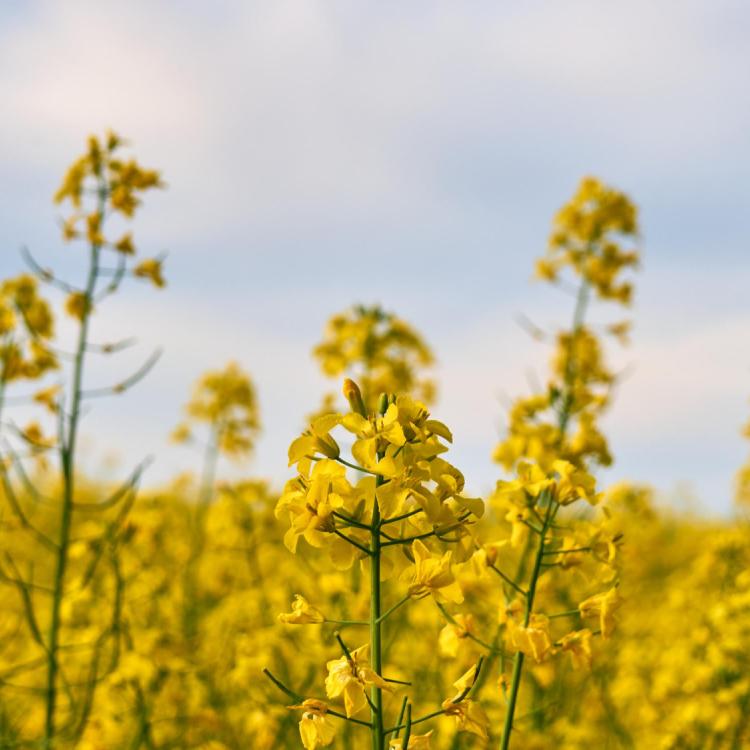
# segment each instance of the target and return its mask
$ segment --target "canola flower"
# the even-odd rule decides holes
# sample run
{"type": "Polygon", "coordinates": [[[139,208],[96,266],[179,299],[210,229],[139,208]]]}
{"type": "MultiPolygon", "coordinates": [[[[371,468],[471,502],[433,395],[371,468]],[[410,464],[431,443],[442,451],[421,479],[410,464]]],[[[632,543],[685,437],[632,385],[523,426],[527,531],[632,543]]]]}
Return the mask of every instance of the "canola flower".
{"type": "MultiPolygon", "coordinates": [[[[113,241],[107,237],[107,219],[114,214],[131,219],[145,190],[162,186],[157,172],[119,158],[122,140],[110,131],[104,138],[90,137],[85,151],[69,169],[55,197],[55,203],[69,202],[72,211],[63,221],[63,240],[80,240],[86,245],[89,259],[85,282],[79,287],[42,268],[26,250],[25,257],[39,280],[66,293],[65,311],[77,321],[77,336],[71,358],[70,385],[65,394],[47,388],[35,398],[58,415],[58,438],[53,442],[45,439],[37,423],[25,428],[20,437],[37,449],[57,449],[60,466],[60,484],[54,501],[58,515],[52,527],[39,528],[24,509],[7,468],[3,466],[3,486],[9,507],[39,555],[52,556],[51,577],[45,586],[36,585],[31,572],[23,574],[15,561],[9,559],[17,592],[23,602],[24,622],[40,655],[31,670],[44,670],[44,715],[40,746],[47,750],[60,746],[60,741],[77,741],[85,731],[96,686],[117,652],[117,618],[122,592],[114,551],[140,475],[140,468],[113,496],[90,504],[79,503],[76,479],[78,434],[83,405],[88,398],[125,391],[141,379],[153,363],[153,357],[141,369],[115,385],[97,390],[83,390],[83,375],[88,355],[93,351],[109,354],[118,347],[97,346],[90,341],[90,320],[98,305],[119,290],[122,280],[130,271],[127,258],[135,253],[131,235],[113,241]],[[113,603],[112,621],[93,624],[85,644],[89,654],[89,675],[77,693],[65,672],[68,649],[66,622],[76,614],[72,596],[84,601],[95,592],[113,603]],[[97,545],[87,567],[72,580],[74,558],[83,551],[73,535],[75,517],[82,512],[104,512],[118,506],[119,514],[100,526],[91,522],[95,534],[87,536],[97,545]],[[114,582],[93,579],[103,558],[113,564],[114,582]],[[115,265],[108,269],[106,257],[115,265]]],[[[38,377],[58,363],[49,345],[53,332],[53,318],[49,306],[37,294],[37,282],[30,276],[4,282],[0,311],[6,330],[3,385],[16,377],[38,377]],[[23,322],[30,354],[24,354],[18,339],[13,339],[14,317],[23,322]]],[[[38,499],[43,495],[30,481],[18,459],[12,465],[23,488],[38,499]]]]}
{"type": "MultiPolygon", "coordinates": [[[[436,389],[433,381],[423,376],[420,370],[430,367],[434,361],[432,352],[420,334],[409,324],[378,306],[369,307],[358,305],[335,315],[328,322],[323,340],[313,349],[313,356],[319,363],[322,371],[327,377],[339,379],[345,375],[357,382],[368,410],[375,412],[380,393],[401,393],[408,394],[428,405],[434,402],[436,389]]],[[[335,412],[336,394],[326,394],[321,413],[335,412]]]]}
{"type": "MultiPolygon", "coordinates": [[[[469,533],[468,526],[483,514],[483,501],[463,497],[464,479],[460,472],[442,457],[453,437],[445,425],[431,418],[425,406],[404,395],[380,397],[377,412],[369,412],[358,385],[346,379],[343,390],[351,411],[316,418],[308,431],[290,445],[289,463],[298,467],[298,476],[288,482],[276,508],[277,517],[287,518],[290,526],[283,539],[290,552],[296,552],[301,538],[314,548],[326,550],[334,567],[346,570],[357,563],[370,570],[370,603],[367,621],[340,624],[369,626],[370,643],[351,651],[337,632],[336,637],[344,655],[328,662],[326,693],[329,699],[344,698],[344,718],[370,729],[372,750],[381,750],[405,728],[404,748],[408,746],[412,726],[444,713],[457,716],[462,730],[479,732],[475,712],[470,720],[468,694],[470,687],[439,711],[412,720],[410,700],[405,696],[400,717],[390,728],[383,694],[394,692],[394,685],[408,684],[384,676],[383,631],[389,617],[413,598],[431,595],[440,601],[461,601],[462,593],[451,571],[451,550],[438,556],[427,545],[459,544],[469,533]],[[384,611],[382,581],[395,578],[408,582],[403,597],[384,611]],[[337,427],[352,436],[351,460],[343,458],[339,443],[331,433],[337,427]],[[355,718],[369,705],[370,721],[355,718]],[[349,472],[354,470],[360,478],[352,483],[349,472]]],[[[326,622],[325,618],[303,599],[296,599],[293,614],[280,617],[285,622],[326,622]]],[[[325,741],[319,736],[309,739],[310,726],[299,727],[306,748],[317,747],[325,741]]],[[[267,672],[283,691],[297,695],[267,672]]]]}
{"type": "MultiPolygon", "coordinates": [[[[628,305],[632,296],[632,283],[620,276],[638,263],[638,252],[624,244],[637,239],[636,209],[626,196],[593,178],[584,178],[572,199],[556,215],[546,256],[537,263],[537,275],[545,280],[570,286],[569,276],[578,283],[572,328],[558,332],[547,390],[520,400],[511,408],[507,434],[494,451],[494,458],[517,478],[499,482],[490,502],[497,515],[508,525],[507,537],[484,543],[477,539],[474,568],[482,577],[487,569],[497,576],[505,602],[494,639],[472,638],[486,649],[490,658],[501,658],[500,686],[506,708],[499,748],[507,750],[519,733],[514,724],[526,659],[540,666],[560,652],[568,651],[575,666],[588,667],[591,655],[590,640],[594,635],[611,636],[621,599],[617,591],[619,535],[608,532],[606,510],[594,513],[600,499],[591,469],[612,463],[612,454],[597,422],[608,405],[615,375],[606,368],[601,342],[584,320],[592,298],[628,305]],[[611,584],[607,594],[590,592],[576,608],[569,600],[560,612],[550,611],[554,603],[554,587],[560,587],[559,600],[570,599],[565,571],[589,570],[603,584],[611,584]],[[593,631],[587,628],[565,629],[564,622],[594,616],[600,616],[600,628],[593,631]],[[506,654],[513,654],[511,674],[505,674],[506,654]],[[582,504],[588,508],[582,513],[569,510],[582,504]]],[[[621,338],[628,326],[624,321],[610,326],[608,332],[621,338]]],[[[444,615],[456,621],[443,606],[444,615]]]]}

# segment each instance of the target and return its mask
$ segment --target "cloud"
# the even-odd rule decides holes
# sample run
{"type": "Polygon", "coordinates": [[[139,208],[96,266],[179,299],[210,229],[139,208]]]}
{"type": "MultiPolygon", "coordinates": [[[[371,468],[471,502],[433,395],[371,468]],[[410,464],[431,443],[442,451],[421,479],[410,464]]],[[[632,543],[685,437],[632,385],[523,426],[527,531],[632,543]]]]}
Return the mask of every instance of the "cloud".
{"type": "Polygon", "coordinates": [[[716,39],[733,4],[635,2],[616,8],[593,2],[529,3],[520,8],[483,3],[471,8],[441,2],[407,9],[372,3],[354,10],[343,3],[277,1],[272,3],[201,5],[134,3],[117,6],[92,2],[42,3],[36,12],[12,20],[3,41],[1,75],[7,114],[3,121],[3,161],[46,169],[51,162],[62,165],[85,131],[114,124],[135,138],[146,158],[164,165],[176,196],[165,203],[172,240],[231,236],[228,226],[252,227],[254,232],[289,232],[289,221],[342,223],[354,217],[374,223],[397,219],[408,200],[410,216],[467,210],[460,200],[462,162],[481,175],[483,162],[513,170],[517,189],[525,160],[530,179],[548,166],[537,159],[566,159],[559,146],[586,146],[596,157],[591,167],[614,166],[629,177],[628,161],[659,157],[649,169],[665,177],[688,156],[692,163],[714,155],[717,143],[737,142],[746,132],[748,108],[741,97],[730,96],[741,84],[743,47],[716,39]],[[191,222],[179,221],[189,210],[191,222]]]}

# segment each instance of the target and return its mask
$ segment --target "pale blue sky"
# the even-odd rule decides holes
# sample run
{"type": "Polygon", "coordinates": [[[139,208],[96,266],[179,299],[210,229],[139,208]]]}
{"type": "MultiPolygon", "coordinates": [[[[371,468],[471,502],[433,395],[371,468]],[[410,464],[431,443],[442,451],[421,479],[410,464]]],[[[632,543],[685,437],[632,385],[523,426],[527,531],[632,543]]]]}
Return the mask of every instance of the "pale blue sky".
{"type": "MultiPolygon", "coordinates": [[[[441,399],[434,413],[455,427],[455,460],[476,492],[490,488],[499,474],[488,457],[503,422],[502,397],[525,391],[528,371],[543,374],[547,354],[512,321],[520,311],[546,326],[568,318],[569,300],[546,286],[529,283],[532,260],[542,251],[553,211],[569,196],[582,174],[593,173],[629,192],[641,207],[645,246],[634,312],[634,345],[611,359],[630,373],[606,422],[618,462],[605,481],[626,477],[652,483],[667,494],[687,481],[706,510],[728,510],[733,472],[748,452],[738,432],[750,411],[750,267],[748,263],[750,6],[744,2],[472,2],[98,2],[50,1],[0,5],[0,231],[2,276],[21,270],[17,247],[26,242],[46,261],[74,271],[73,249],[59,245],[50,194],[88,132],[112,126],[132,140],[142,161],[162,168],[171,189],[150,199],[135,229],[145,254],[168,250],[169,289],[159,293],[134,284],[101,317],[102,336],[136,332],[142,344],[120,366],[128,367],[158,343],[167,350],[157,370],[125,400],[97,403],[85,422],[91,464],[112,454],[128,465],[145,452],[156,453],[153,481],[195,465],[191,452],[164,444],[192,382],[202,370],[236,357],[254,374],[263,407],[264,437],[247,471],[283,481],[286,446],[325,386],[308,355],[328,316],[353,302],[380,302],[420,327],[438,355],[441,399]]],[[[99,364],[90,382],[105,382],[115,371],[99,364]]]]}

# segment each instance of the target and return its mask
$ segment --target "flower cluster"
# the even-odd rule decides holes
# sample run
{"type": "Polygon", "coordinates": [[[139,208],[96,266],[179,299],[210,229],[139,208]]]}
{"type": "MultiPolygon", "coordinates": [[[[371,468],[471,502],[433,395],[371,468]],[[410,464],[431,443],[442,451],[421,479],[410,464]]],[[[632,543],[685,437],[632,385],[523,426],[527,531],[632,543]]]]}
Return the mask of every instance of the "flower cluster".
{"type": "MultiPolygon", "coordinates": [[[[607,442],[598,425],[599,417],[608,406],[615,377],[605,364],[601,343],[593,328],[586,325],[584,320],[592,292],[599,298],[628,305],[632,296],[632,283],[619,278],[623,272],[637,265],[638,251],[622,249],[622,242],[634,240],[638,235],[636,208],[624,194],[592,178],[585,178],[571,201],[562,208],[555,219],[547,256],[537,263],[537,273],[543,279],[563,283],[562,272],[567,269],[577,285],[577,300],[571,328],[556,333],[550,378],[544,392],[518,400],[510,410],[507,437],[495,448],[494,459],[510,470],[519,459],[531,459],[547,469],[556,458],[563,458],[581,466],[593,462],[606,466],[613,461],[607,442]]],[[[625,340],[629,325],[626,320],[607,325],[606,330],[620,340],[625,340]]]]}
{"type": "Polygon", "coordinates": [[[190,442],[193,438],[191,423],[203,423],[208,425],[211,433],[211,440],[219,452],[231,457],[242,457],[251,452],[260,427],[260,423],[256,392],[248,374],[235,362],[230,362],[224,369],[205,373],[195,385],[192,398],[185,407],[187,420],[176,427],[172,437],[176,442],[190,442]]]}
{"type": "Polygon", "coordinates": [[[37,279],[29,274],[22,274],[14,278],[7,279],[0,284],[0,378],[3,384],[22,379],[37,380],[58,366],[57,357],[48,346],[54,336],[54,318],[49,303],[41,296],[37,279]]]}
{"type": "MultiPolygon", "coordinates": [[[[346,571],[358,559],[370,574],[370,603],[367,621],[332,620],[297,595],[291,613],[279,616],[287,624],[329,623],[370,627],[370,643],[351,651],[337,633],[336,637],[344,655],[328,662],[327,695],[329,700],[344,699],[343,713],[311,698],[296,706],[304,711],[299,728],[305,747],[310,750],[329,744],[333,738],[328,716],[338,716],[369,728],[374,747],[429,746],[430,734],[416,735],[411,746],[411,727],[435,716],[453,716],[460,728],[486,737],[482,709],[467,697],[479,673],[475,669],[457,697],[444,703],[442,709],[421,718],[412,718],[410,700],[404,696],[401,713],[394,727],[388,728],[384,695],[396,692],[396,686],[410,683],[384,677],[382,629],[391,615],[411,600],[432,597],[437,603],[463,602],[463,595],[452,568],[471,551],[470,526],[484,513],[483,501],[463,496],[464,476],[442,456],[453,438],[447,426],[431,417],[424,405],[406,396],[381,395],[376,412],[369,411],[358,385],[347,379],[343,390],[351,410],[317,417],[306,432],[291,443],[288,461],[297,467],[298,476],[288,482],[276,506],[276,514],[290,523],[283,542],[294,553],[301,538],[313,547],[326,549],[335,568],[346,571]],[[395,578],[404,595],[384,613],[381,583],[395,578]],[[345,458],[333,430],[340,430],[351,440],[351,460],[345,458]],[[355,717],[369,706],[370,722],[355,717]],[[441,554],[430,547],[452,545],[441,554]],[[356,471],[360,478],[353,482],[347,472],[356,471]],[[399,739],[400,729],[406,729],[406,738],[399,739]]],[[[288,695],[297,696],[268,673],[288,695]]]]}
{"type": "MultiPolygon", "coordinates": [[[[370,411],[375,411],[380,393],[410,394],[427,405],[435,399],[435,386],[433,381],[420,375],[419,371],[433,363],[432,352],[419,333],[403,320],[379,307],[356,306],[349,310],[333,316],[328,323],[324,338],[312,351],[326,376],[339,379],[342,375],[350,375],[360,386],[364,401],[370,411]]],[[[335,394],[329,394],[324,401],[324,411],[335,411],[335,394]]]]}
{"type": "MultiPolygon", "coordinates": [[[[109,131],[101,139],[93,135],[89,137],[86,151],[72,163],[54,197],[56,203],[69,202],[73,211],[63,220],[62,233],[65,241],[84,240],[96,251],[107,249],[114,251],[117,265],[110,287],[116,287],[127,269],[127,260],[137,254],[132,232],[128,229],[112,239],[105,234],[105,223],[109,217],[118,216],[126,221],[132,219],[141,202],[141,194],[151,189],[165,187],[158,171],[142,168],[135,159],[122,159],[119,154],[125,143],[115,132],[109,131]]],[[[130,269],[133,276],[149,280],[157,287],[165,286],[161,258],[146,258],[130,269]]],[[[83,291],[70,291],[65,308],[71,316],[80,319],[93,308],[95,301],[83,291]]]]}

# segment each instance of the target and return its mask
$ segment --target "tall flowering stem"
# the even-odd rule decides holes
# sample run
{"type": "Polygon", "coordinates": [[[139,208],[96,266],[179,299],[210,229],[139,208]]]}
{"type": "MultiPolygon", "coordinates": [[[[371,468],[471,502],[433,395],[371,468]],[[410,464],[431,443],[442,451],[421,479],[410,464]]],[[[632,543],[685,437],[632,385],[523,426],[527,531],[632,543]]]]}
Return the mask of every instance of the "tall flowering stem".
{"type": "MultiPolygon", "coordinates": [[[[43,747],[47,750],[57,745],[62,620],[61,613],[67,589],[66,576],[69,562],[76,497],[76,459],[79,425],[84,400],[89,397],[123,393],[142,378],[154,362],[153,357],[133,375],[110,387],[84,392],[83,379],[87,353],[92,349],[89,339],[91,319],[99,302],[116,292],[126,274],[148,279],[158,287],[165,286],[159,259],[147,259],[129,268],[128,261],[136,252],[131,233],[127,232],[118,240],[108,240],[105,234],[105,222],[109,215],[116,213],[127,219],[131,218],[140,202],[139,193],[162,185],[157,171],[143,169],[133,160],[123,162],[116,153],[123,143],[116,134],[109,132],[103,140],[90,136],[87,151],[73,163],[55,197],[56,202],[70,201],[72,213],[63,223],[63,236],[66,241],[81,239],[88,245],[89,261],[85,284],[81,289],[58,279],[49,271],[41,268],[28,256],[32,266],[42,280],[67,291],[66,312],[79,323],[67,403],[59,411],[60,425],[59,450],[62,479],[59,524],[55,545],[55,555],[48,634],[45,646],[47,663],[43,747]],[[105,253],[115,260],[115,269],[105,269],[102,262],[105,253]],[[87,196],[94,194],[93,205],[86,211],[87,196]]],[[[126,485],[121,497],[131,499],[130,487],[126,485]]],[[[76,733],[82,732],[87,713],[85,711],[76,733]]]]}
{"type": "Polygon", "coordinates": [[[185,591],[183,613],[183,633],[192,641],[198,633],[201,605],[196,569],[205,546],[205,528],[207,513],[214,497],[219,458],[225,457],[236,461],[247,457],[252,453],[260,427],[259,411],[255,387],[249,375],[235,362],[230,362],[223,369],[204,373],[194,385],[192,397],[184,407],[185,419],[176,426],[171,435],[173,442],[200,446],[203,442],[203,459],[197,501],[190,516],[191,534],[189,557],[184,569],[183,583],[185,591]]]}
{"type": "MultiPolygon", "coordinates": [[[[547,392],[518,401],[512,409],[508,437],[497,447],[494,458],[508,469],[517,469],[518,479],[514,482],[500,482],[494,499],[511,525],[510,545],[522,548],[518,577],[510,582],[522,589],[520,611],[507,589],[506,644],[515,651],[500,749],[509,749],[525,660],[530,655],[539,663],[559,650],[570,650],[576,664],[590,662],[590,629],[572,631],[558,640],[550,639],[549,624],[552,619],[602,612],[597,599],[592,611],[589,600],[580,604],[578,612],[543,615],[534,612],[538,581],[551,567],[569,568],[581,564],[582,556],[591,555],[611,570],[618,540],[603,534],[587,539],[573,533],[566,537],[555,532],[554,523],[560,508],[582,498],[595,505],[594,479],[586,472],[589,467],[613,462],[606,439],[598,428],[598,418],[607,406],[615,376],[605,367],[600,341],[584,320],[592,296],[626,305],[630,304],[633,284],[620,278],[622,272],[638,264],[638,251],[623,248],[622,243],[638,236],[636,209],[626,196],[595,179],[585,178],[571,201],[556,214],[547,256],[537,262],[537,275],[553,283],[570,285],[563,276],[567,271],[578,283],[571,329],[556,334],[557,347],[547,392]],[[533,563],[528,582],[524,584],[525,559],[531,552],[533,563]]],[[[607,623],[597,631],[606,637],[619,601],[616,586],[602,595],[607,623]]],[[[607,332],[622,340],[626,338],[630,322],[624,321],[608,325],[607,332]]],[[[603,581],[611,581],[611,573],[602,573],[603,581]]]]}
{"type": "MultiPolygon", "coordinates": [[[[382,631],[381,572],[381,536],[379,503],[376,498],[374,503],[370,539],[370,584],[371,588],[370,605],[370,639],[374,671],[378,674],[382,673],[382,631]]],[[[372,740],[373,750],[381,750],[384,745],[383,706],[383,696],[382,689],[377,685],[372,686],[371,699],[373,706],[371,710],[371,722],[373,727],[372,740]]],[[[376,478],[376,488],[382,487],[384,480],[383,476],[379,474],[376,478]]],[[[378,456],[382,459],[382,453],[378,456]]]]}
{"type": "Polygon", "coordinates": [[[483,511],[483,501],[462,496],[464,480],[460,472],[440,456],[453,437],[445,425],[431,418],[423,405],[405,396],[381,395],[374,413],[368,410],[358,385],[347,379],[343,390],[351,410],[345,414],[327,414],[313,420],[310,429],[292,443],[289,450],[290,464],[297,464],[300,476],[288,482],[276,508],[277,516],[289,518],[290,527],[283,540],[290,551],[295,552],[300,539],[317,548],[327,549],[338,569],[360,563],[369,568],[370,592],[368,619],[360,621],[340,620],[323,614],[298,594],[291,613],[279,615],[284,624],[331,624],[369,628],[369,643],[353,650],[338,632],[334,635],[344,656],[329,661],[325,687],[328,700],[344,699],[342,709],[311,697],[294,707],[303,711],[300,732],[304,747],[313,750],[331,743],[335,730],[330,715],[369,728],[372,750],[426,746],[430,733],[418,736],[411,729],[441,714],[454,717],[459,728],[486,737],[486,718],[480,706],[468,698],[480,671],[477,665],[455,683],[459,692],[439,709],[422,716],[412,716],[412,698],[403,695],[398,719],[388,721],[386,696],[409,687],[410,683],[385,677],[383,630],[392,614],[412,600],[433,597],[437,603],[460,602],[464,597],[452,570],[453,553],[468,549],[469,526],[483,511]],[[393,580],[399,580],[404,589],[394,603],[385,609],[382,581],[386,564],[393,580]],[[350,460],[344,458],[331,430],[340,427],[354,437],[350,460]],[[439,555],[431,548],[450,545],[454,548],[439,555]],[[356,717],[369,707],[370,722],[356,717]],[[360,478],[353,484],[346,473],[356,471],[360,478]]]}

